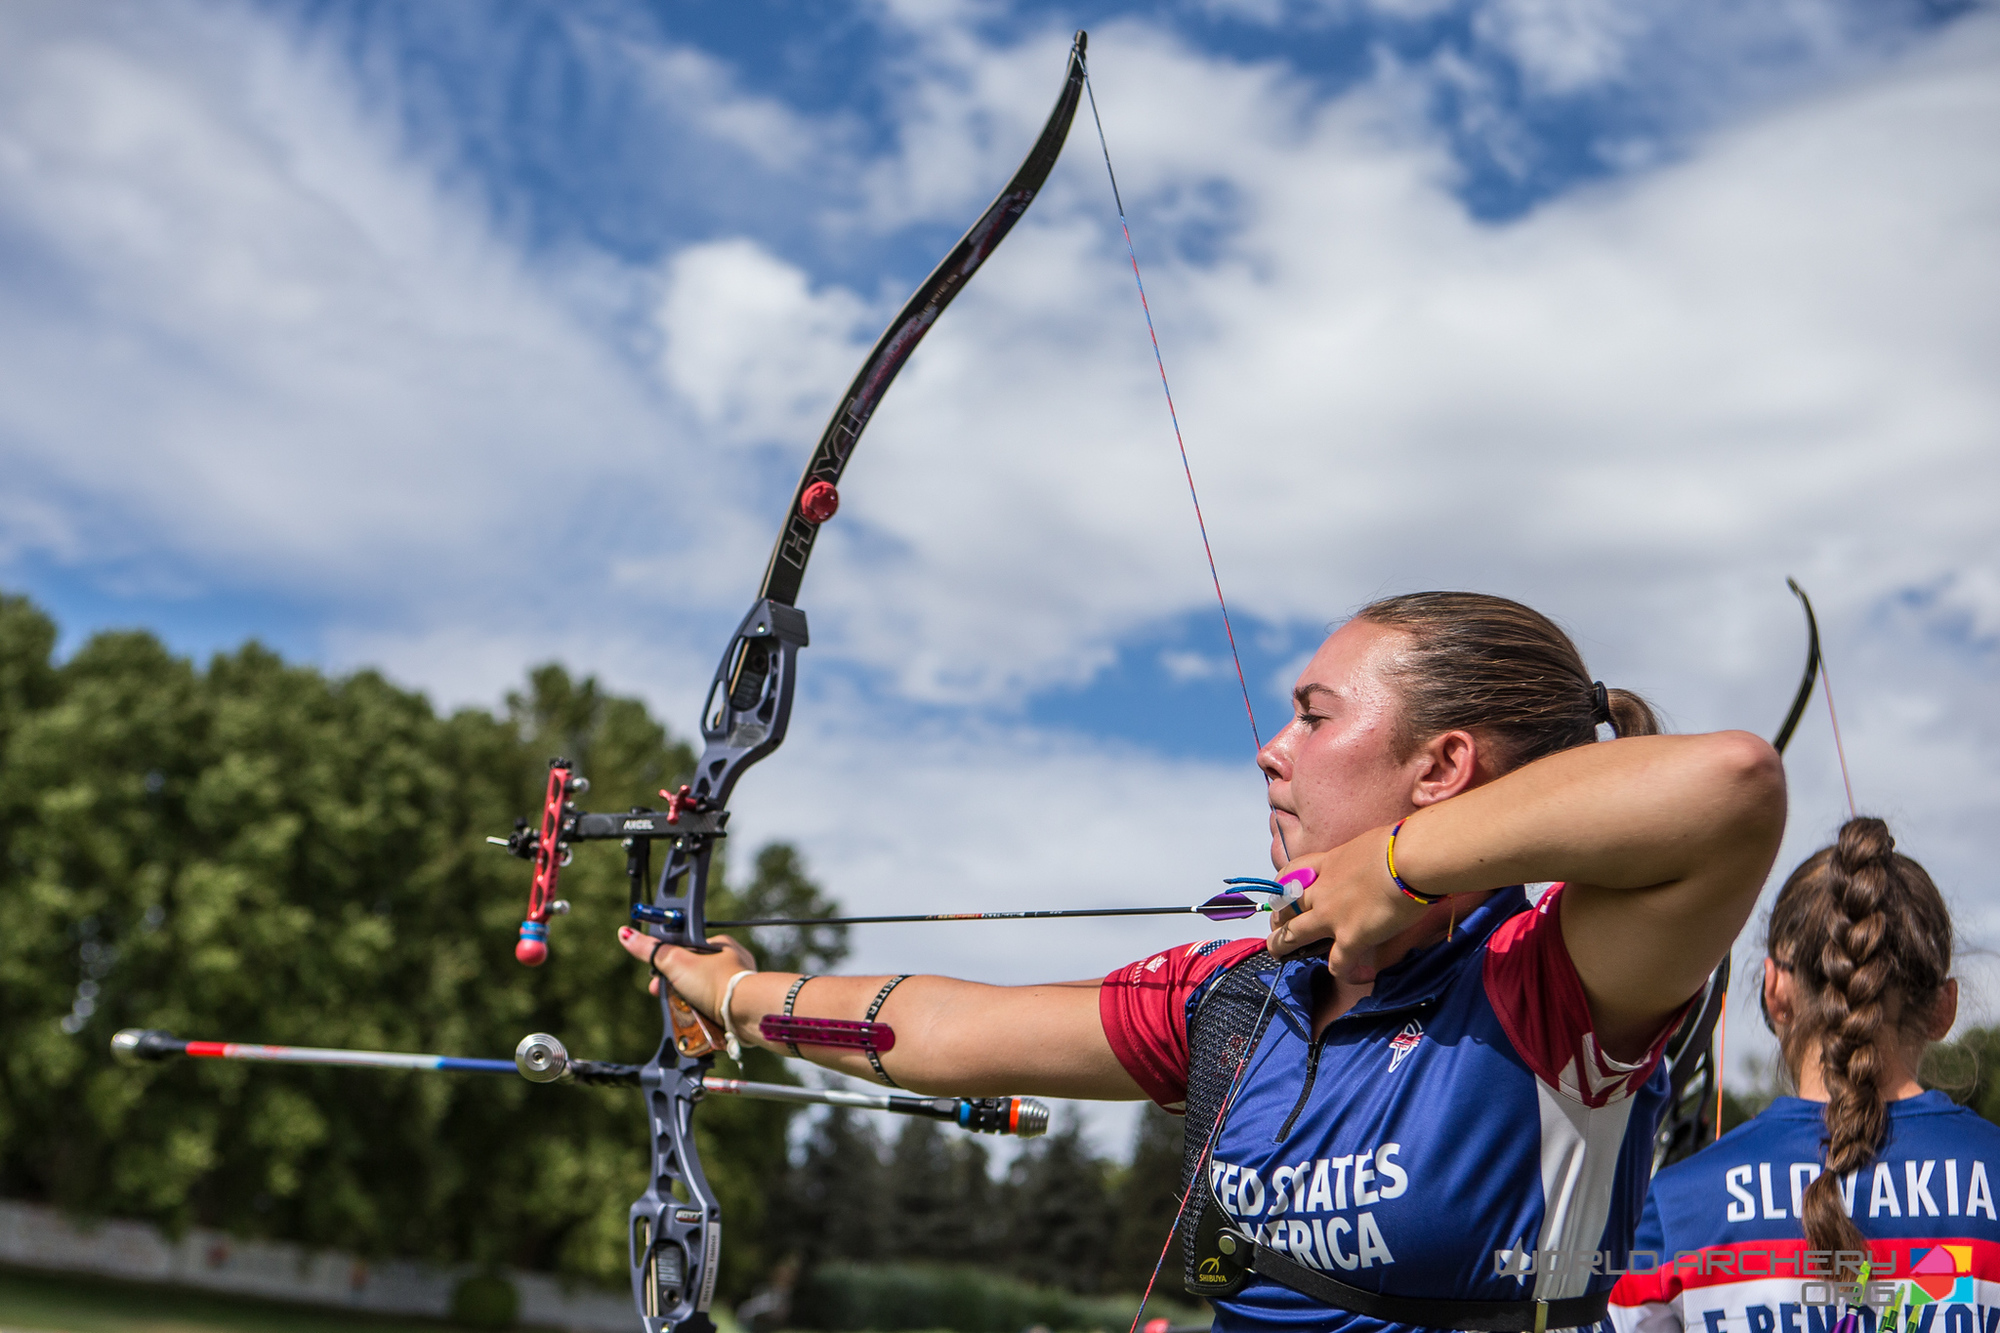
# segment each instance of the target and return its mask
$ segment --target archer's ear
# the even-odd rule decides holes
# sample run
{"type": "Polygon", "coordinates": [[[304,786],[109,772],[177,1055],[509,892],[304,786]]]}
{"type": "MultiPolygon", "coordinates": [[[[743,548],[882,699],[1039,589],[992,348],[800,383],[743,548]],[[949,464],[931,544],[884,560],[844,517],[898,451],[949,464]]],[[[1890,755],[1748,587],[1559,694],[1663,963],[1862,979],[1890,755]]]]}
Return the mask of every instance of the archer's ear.
{"type": "Polygon", "coordinates": [[[1928,1041],[1943,1041],[1956,1022],[1959,1002],[1959,987],[1957,979],[1953,978],[1945,982],[1931,1023],[1925,1035],[1928,1041]]]}
{"type": "Polygon", "coordinates": [[[1780,1037],[1794,1020],[1796,1007],[1795,986],[1792,974],[1778,966],[1774,959],[1766,957],[1763,963],[1762,995],[1764,1012],[1768,1026],[1780,1037]]]}
{"type": "Polygon", "coordinates": [[[1443,733],[1433,738],[1423,747],[1413,780],[1412,803],[1419,807],[1433,804],[1468,790],[1494,775],[1481,772],[1481,753],[1478,741],[1471,731],[1455,730],[1443,733]]]}

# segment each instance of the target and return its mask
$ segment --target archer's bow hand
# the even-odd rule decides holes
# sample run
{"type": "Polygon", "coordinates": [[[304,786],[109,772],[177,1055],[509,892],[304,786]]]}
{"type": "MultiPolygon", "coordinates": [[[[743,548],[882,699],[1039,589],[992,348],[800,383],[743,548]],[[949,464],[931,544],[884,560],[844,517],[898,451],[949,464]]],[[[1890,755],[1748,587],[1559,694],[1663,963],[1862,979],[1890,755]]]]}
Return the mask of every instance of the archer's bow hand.
{"type": "Polygon", "coordinates": [[[709,943],[717,947],[715,952],[701,953],[665,944],[645,932],[627,926],[619,929],[619,943],[627,953],[654,971],[648,987],[657,996],[663,982],[712,1024],[719,1022],[721,1001],[729,979],[740,971],[757,971],[757,963],[747,948],[730,936],[710,936],[709,943]]]}

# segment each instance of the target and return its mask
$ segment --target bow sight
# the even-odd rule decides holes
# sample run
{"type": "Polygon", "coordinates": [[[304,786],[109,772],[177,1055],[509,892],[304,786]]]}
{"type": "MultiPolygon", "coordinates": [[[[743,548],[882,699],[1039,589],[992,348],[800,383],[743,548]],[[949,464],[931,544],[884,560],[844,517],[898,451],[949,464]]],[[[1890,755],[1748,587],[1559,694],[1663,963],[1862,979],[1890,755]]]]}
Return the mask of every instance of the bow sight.
{"type": "MultiPolygon", "coordinates": [[[[704,749],[692,783],[664,796],[666,809],[635,808],[622,814],[585,813],[570,798],[589,789],[567,758],[552,759],[538,827],[521,821],[508,839],[490,839],[534,863],[534,878],[515,956],[530,967],[546,960],[548,918],[567,909],[554,894],[561,869],[578,841],[617,840],[624,845],[633,907],[646,906],[651,932],[664,944],[712,953],[704,913],[714,851],[726,833],[728,796],[744,770],[776,748],[787,729],[795,690],[796,654],[809,641],[805,615],[788,605],[763,597],[746,614],[719,663],[702,717],[704,749]],[[651,875],[652,844],[663,839],[670,845],[657,882],[651,875]]],[[[720,1207],[703,1173],[693,1138],[691,1112],[721,1040],[710,1024],[663,984],[661,994],[667,1029],[659,1051],[633,1079],[645,1092],[655,1162],[646,1193],[631,1208],[628,1238],[635,1298],[649,1331],[678,1327],[705,1328],[719,1259],[720,1207]]]]}
{"type": "Polygon", "coordinates": [[[710,861],[717,842],[726,835],[728,798],[743,770],[777,748],[787,729],[793,701],[797,651],[809,643],[805,614],[794,607],[766,598],[754,604],[725,651],[712,683],[701,724],[705,747],[692,784],[661,793],[665,809],[637,807],[619,815],[582,812],[570,797],[588,792],[589,784],[568,758],[552,758],[538,827],[521,818],[511,836],[486,840],[535,865],[528,905],[515,953],[522,964],[538,967],[547,958],[548,917],[567,913],[568,903],[554,896],[561,868],[569,863],[576,841],[617,840],[625,845],[631,903],[665,943],[711,953],[704,916],[710,861]],[[651,844],[660,839],[672,844],[657,884],[651,882],[651,844]]]}

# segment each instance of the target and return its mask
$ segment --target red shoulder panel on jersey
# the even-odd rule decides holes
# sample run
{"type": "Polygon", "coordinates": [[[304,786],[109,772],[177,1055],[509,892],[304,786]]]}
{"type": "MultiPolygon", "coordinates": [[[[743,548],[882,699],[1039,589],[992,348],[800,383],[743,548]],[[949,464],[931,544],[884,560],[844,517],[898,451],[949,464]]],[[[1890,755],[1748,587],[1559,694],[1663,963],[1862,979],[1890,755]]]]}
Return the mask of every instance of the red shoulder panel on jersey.
{"type": "Polygon", "coordinates": [[[1204,984],[1224,969],[1264,947],[1264,939],[1254,938],[1197,942],[1163,951],[1115,970],[1105,978],[1100,993],[1100,1013],[1104,1031],[1116,1057],[1153,1102],[1174,1113],[1184,1112],[1188,1074],[1188,1003],[1204,984]]]}
{"type": "Polygon", "coordinates": [[[1558,884],[1544,894],[1533,910],[1516,915],[1499,927],[1489,941],[1483,977],[1490,1003],[1514,1047],[1541,1081],[1587,1106],[1600,1107],[1637,1092],[1655,1067],[1685,1008],[1668,1018],[1650,1049],[1639,1061],[1628,1063],[1610,1058],[1597,1044],[1587,997],[1561,934],[1559,906],[1564,886],[1558,884]]]}

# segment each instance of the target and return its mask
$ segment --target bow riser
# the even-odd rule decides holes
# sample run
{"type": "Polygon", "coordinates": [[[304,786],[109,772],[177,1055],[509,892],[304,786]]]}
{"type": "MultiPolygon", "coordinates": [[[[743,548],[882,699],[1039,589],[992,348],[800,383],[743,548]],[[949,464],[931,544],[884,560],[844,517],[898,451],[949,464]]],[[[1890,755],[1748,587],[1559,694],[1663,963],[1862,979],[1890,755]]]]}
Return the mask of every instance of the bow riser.
{"type": "Polygon", "coordinates": [[[708,929],[704,918],[712,853],[727,815],[726,804],[743,772],[777,749],[787,733],[796,689],[797,653],[809,643],[806,616],[794,607],[764,598],[752,606],[721,658],[704,710],[702,728],[706,747],[696,767],[688,812],[669,811],[684,820],[708,817],[717,822],[715,833],[667,832],[675,840],[654,894],[654,907],[662,914],[652,934],[670,944],[707,952],[708,929]]]}
{"type": "MultiPolygon", "coordinates": [[[[994,202],[905,304],[855,376],[802,473],[753,607],[724,654],[704,709],[702,730],[706,746],[691,787],[698,809],[724,807],[741,773],[777,748],[786,731],[794,698],[797,651],[809,642],[805,617],[794,605],[821,522],[813,487],[831,495],[880,399],[920,340],[1029,206],[1060,151],[1081,96],[1083,39],[1079,33],[1061,95],[1033,150],[994,202]]],[[[642,1074],[653,1138],[654,1168],[647,1192],[631,1209],[629,1234],[634,1292],[647,1333],[707,1333],[720,1244],[720,1212],[701,1170],[692,1134],[692,1112],[714,1055],[683,1055],[668,1035],[642,1074]]],[[[661,940],[684,947],[707,948],[704,912],[714,837],[685,837],[675,842],[652,902],[661,919],[649,929],[661,940]]]]}
{"type": "Polygon", "coordinates": [[[706,1314],[712,1300],[720,1256],[721,1210],[701,1166],[691,1119],[714,1055],[680,1056],[669,1037],[640,1073],[652,1139],[653,1172],[646,1191],[633,1205],[629,1213],[628,1236],[633,1295],[646,1333],[712,1333],[713,1325],[706,1314]]]}
{"type": "MultiPolygon", "coordinates": [[[[672,837],[672,845],[653,896],[654,934],[665,944],[710,951],[704,917],[714,854],[727,817],[726,802],[744,771],[777,749],[787,732],[795,694],[798,651],[810,642],[805,613],[783,603],[761,598],[748,612],[720,659],[703,712],[704,749],[685,801],[671,798],[667,814],[643,820],[656,828],[638,831],[632,817],[606,819],[627,835],[635,902],[646,872],[646,851],[654,837],[672,837]]],[[[711,1046],[677,1040],[676,997],[661,985],[663,1037],[655,1055],[640,1072],[652,1142],[652,1171],[646,1192],[633,1204],[628,1217],[628,1253],[634,1298],[648,1333],[706,1333],[720,1256],[721,1214],[693,1141],[692,1115],[715,1057],[711,1046]]]]}
{"type": "MultiPolygon", "coordinates": [[[[722,656],[701,715],[705,747],[690,784],[668,798],[667,811],[635,810],[619,816],[577,812],[553,776],[541,834],[520,829],[508,849],[537,859],[537,902],[547,900],[569,841],[617,838],[625,843],[635,919],[664,944],[709,952],[705,914],[713,857],[726,828],[727,802],[743,772],[776,749],[786,734],[795,695],[797,652],[808,644],[806,618],[794,605],[819,528],[838,508],[837,484],[880,400],[924,335],[1029,207],[1056,161],[1083,93],[1085,37],[1077,33],[1061,94],[1032,149],[1002,191],[908,300],[871,350],[833,413],[803,471],[753,604],[722,656]],[[647,904],[651,843],[668,839],[671,848],[647,904]]],[[[702,1173],[692,1129],[692,1114],[714,1056],[712,1042],[676,1038],[675,997],[662,985],[663,1038],[654,1056],[639,1072],[652,1136],[653,1167],[648,1187],[629,1214],[628,1243],[634,1296],[646,1333],[707,1333],[719,1255],[720,1209],[702,1173]]]]}

